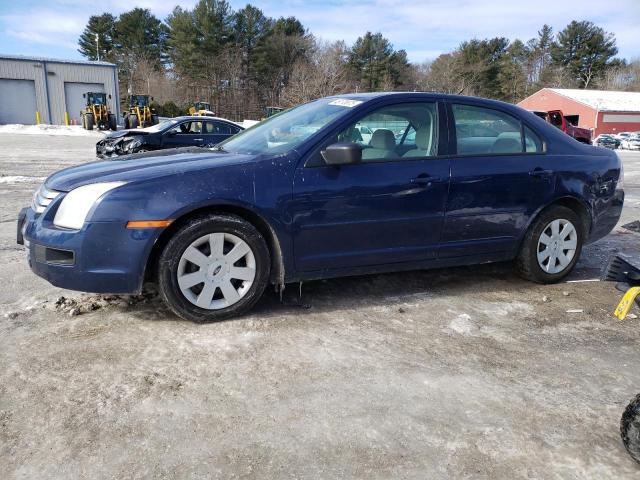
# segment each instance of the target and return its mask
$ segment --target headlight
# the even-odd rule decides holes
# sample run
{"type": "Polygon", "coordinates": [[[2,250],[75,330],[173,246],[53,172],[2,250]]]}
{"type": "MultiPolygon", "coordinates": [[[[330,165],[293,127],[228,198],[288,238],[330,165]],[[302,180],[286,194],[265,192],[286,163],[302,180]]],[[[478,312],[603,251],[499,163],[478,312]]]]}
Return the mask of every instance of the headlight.
{"type": "Polygon", "coordinates": [[[143,142],[139,139],[134,139],[127,143],[124,147],[124,149],[129,152],[141,146],[143,142]]]}
{"type": "Polygon", "coordinates": [[[122,185],[127,182],[106,182],[86,185],[76,188],[67,194],[63,200],[56,213],[53,223],[57,226],[65,228],[76,229],[81,229],[89,212],[97,200],[105,193],[122,185]]]}

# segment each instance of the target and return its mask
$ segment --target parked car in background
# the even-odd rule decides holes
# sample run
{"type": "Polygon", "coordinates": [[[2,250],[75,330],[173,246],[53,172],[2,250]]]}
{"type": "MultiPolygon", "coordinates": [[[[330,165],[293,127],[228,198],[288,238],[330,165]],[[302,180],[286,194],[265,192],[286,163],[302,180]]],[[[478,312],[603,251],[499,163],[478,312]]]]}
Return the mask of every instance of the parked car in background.
{"type": "Polygon", "coordinates": [[[69,168],[51,175],[37,191],[32,206],[19,213],[18,241],[27,245],[31,270],[58,287],[94,292],[139,293],[145,280],[157,282],[163,299],[178,316],[198,322],[219,320],[248,312],[271,283],[280,291],[286,283],[341,276],[513,260],[520,275],[537,283],[560,282],[576,265],[583,245],[607,235],[618,222],[623,205],[621,161],[615,152],[579,143],[534,115],[511,104],[478,98],[426,93],[375,93],[322,98],[276,115],[210,149],[190,149],[167,156],[152,152],[130,159],[106,160],[69,168]],[[358,126],[379,126],[383,122],[405,132],[399,141],[389,128],[377,128],[368,143],[355,133],[358,126]]]}
{"type": "Polygon", "coordinates": [[[633,135],[633,133],[631,132],[620,132],[614,135],[615,137],[616,138],[621,141],[633,135]]]}
{"type": "Polygon", "coordinates": [[[359,132],[361,137],[364,142],[368,143],[371,139],[373,134],[373,130],[367,126],[361,125],[356,125],[355,130],[359,132]]]}
{"type": "Polygon", "coordinates": [[[627,150],[640,150],[640,134],[634,134],[627,137],[621,141],[620,148],[627,150]]]}
{"type": "Polygon", "coordinates": [[[140,129],[122,130],[108,134],[96,144],[96,153],[99,158],[105,158],[156,150],[181,147],[200,147],[217,144],[242,131],[243,127],[225,119],[203,116],[183,116],[165,120],[156,125],[140,129]]]}
{"type": "Polygon", "coordinates": [[[613,149],[617,149],[620,145],[621,141],[614,136],[610,134],[601,134],[596,137],[593,143],[597,146],[613,149]]]}
{"type": "Polygon", "coordinates": [[[547,112],[541,111],[534,111],[533,113],[578,141],[583,143],[590,144],[591,142],[592,134],[590,130],[572,125],[566,118],[561,110],[552,110],[547,112]]]}

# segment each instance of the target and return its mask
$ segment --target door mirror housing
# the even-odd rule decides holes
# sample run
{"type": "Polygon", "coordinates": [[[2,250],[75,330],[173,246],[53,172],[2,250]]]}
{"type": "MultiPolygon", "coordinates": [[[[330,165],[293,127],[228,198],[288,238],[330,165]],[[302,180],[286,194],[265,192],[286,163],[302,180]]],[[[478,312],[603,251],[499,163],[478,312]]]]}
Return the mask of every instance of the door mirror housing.
{"type": "Polygon", "coordinates": [[[169,137],[173,137],[177,135],[177,131],[174,129],[170,129],[165,135],[169,137]]]}
{"type": "Polygon", "coordinates": [[[361,162],[362,158],[362,146],[352,142],[339,142],[330,145],[320,152],[324,160],[327,165],[335,165],[356,164],[361,162]]]}

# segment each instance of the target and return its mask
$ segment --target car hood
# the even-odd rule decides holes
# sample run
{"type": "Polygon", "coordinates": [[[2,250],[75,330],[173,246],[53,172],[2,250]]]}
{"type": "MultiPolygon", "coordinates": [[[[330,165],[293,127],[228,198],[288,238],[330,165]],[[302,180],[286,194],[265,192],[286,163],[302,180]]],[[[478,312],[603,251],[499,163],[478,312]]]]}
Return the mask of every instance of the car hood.
{"type": "Polygon", "coordinates": [[[122,130],[111,132],[106,134],[104,140],[113,140],[118,139],[123,137],[136,136],[142,136],[147,135],[150,133],[141,129],[129,129],[127,130],[122,130]]]}
{"type": "Polygon", "coordinates": [[[45,182],[46,187],[51,190],[66,192],[83,185],[92,183],[118,181],[133,182],[170,175],[179,175],[187,172],[220,167],[227,165],[246,162],[255,160],[255,156],[217,152],[197,147],[189,147],[122,156],[80,165],[61,170],[53,174],[45,182]]]}

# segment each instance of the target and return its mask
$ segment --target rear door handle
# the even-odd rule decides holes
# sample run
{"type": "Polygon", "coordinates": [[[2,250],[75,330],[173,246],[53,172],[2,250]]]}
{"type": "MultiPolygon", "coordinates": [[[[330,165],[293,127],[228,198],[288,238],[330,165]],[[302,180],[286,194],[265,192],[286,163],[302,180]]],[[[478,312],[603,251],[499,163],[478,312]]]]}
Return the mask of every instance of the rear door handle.
{"type": "Polygon", "coordinates": [[[535,168],[535,169],[529,172],[529,175],[537,177],[549,176],[554,174],[554,171],[552,170],[539,168],[535,168]]]}
{"type": "Polygon", "coordinates": [[[440,181],[440,177],[434,177],[426,173],[422,173],[416,177],[411,179],[411,183],[415,184],[426,185],[430,185],[431,183],[440,181]]]}

